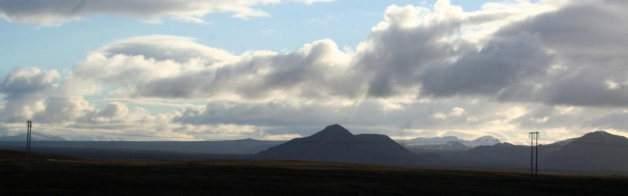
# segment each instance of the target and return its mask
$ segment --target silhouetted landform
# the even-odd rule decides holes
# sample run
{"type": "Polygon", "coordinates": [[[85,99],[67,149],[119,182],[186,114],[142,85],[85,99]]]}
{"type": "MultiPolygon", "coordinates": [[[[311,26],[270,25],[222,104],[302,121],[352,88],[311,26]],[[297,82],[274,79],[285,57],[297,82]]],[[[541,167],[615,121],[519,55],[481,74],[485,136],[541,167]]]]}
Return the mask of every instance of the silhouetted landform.
{"type": "Polygon", "coordinates": [[[552,151],[549,149],[546,150],[548,155],[543,162],[546,168],[552,169],[571,170],[607,171],[609,172],[620,171],[628,171],[628,138],[614,135],[605,132],[599,131],[584,135],[584,136],[568,142],[552,151]]]}
{"type": "MultiPolygon", "coordinates": [[[[573,173],[606,174],[611,174],[624,175],[628,174],[628,138],[621,136],[613,135],[603,131],[592,132],[581,137],[562,141],[540,147],[540,167],[541,171],[573,173]]],[[[475,168],[495,170],[518,170],[525,171],[529,166],[529,157],[530,150],[529,146],[514,145],[505,143],[489,146],[482,146],[465,151],[449,153],[438,153],[439,163],[442,167],[471,168],[475,168]]]]}
{"type": "MultiPolygon", "coordinates": [[[[476,172],[464,171],[445,171],[331,163],[288,161],[106,161],[45,159],[23,160],[0,160],[0,195],[62,195],[66,196],[77,195],[83,196],[116,195],[234,195],[244,196],[251,195],[343,195],[516,195],[555,196],[570,195],[625,195],[628,179],[612,177],[583,177],[543,175],[538,177],[532,177],[523,173],[476,172]]],[[[7,156],[5,152],[0,152],[0,157],[7,156]]]]}
{"type": "MultiPolygon", "coordinates": [[[[32,140],[35,141],[65,141],[65,139],[61,137],[54,136],[43,134],[37,133],[33,133],[32,136],[32,140]]],[[[13,141],[23,142],[26,138],[26,134],[17,134],[19,135],[5,136],[1,136],[0,138],[0,142],[13,141]]]]}
{"type": "MultiPolygon", "coordinates": [[[[237,155],[254,154],[262,151],[282,143],[282,141],[265,141],[249,139],[226,141],[196,141],[192,142],[160,141],[143,142],[125,141],[45,141],[34,139],[33,145],[33,149],[37,151],[51,151],[51,149],[66,149],[76,151],[85,149],[107,151],[123,151],[146,152],[176,153],[185,154],[233,154],[237,155]]],[[[0,139],[0,149],[10,149],[19,150],[23,149],[25,136],[12,136],[4,139],[0,139]]]]}
{"type": "MultiPolygon", "coordinates": [[[[75,151],[82,149],[98,150],[105,151],[129,151],[175,153],[194,154],[235,154],[239,155],[254,154],[285,142],[286,141],[266,141],[250,139],[226,141],[179,142],[165,141],[140,142],[124,141],[66,141],[64,138],[55,136],[38,133],[33,133],[34,147],[49,152],[49,149],[71,149],[75,151]]],[[[461,151],[470,149],[478,146],[493,145],[499,142],[499,140],[490,136],[483,137],[473,140],[463,140],[453,136],[444,136],[446,137],[423,138],[417,138],[409,140],[396,140],[410,151],[417,153],[422,153],[438,151],[461,151]]],[[[7,149],[14,149],[19,150],[23,148],[23,143],[26,137],[25,133],[18,135],[0,137],[0,148],[7,149]]]]}
{"type": "Polygon", "coordinates": [[[354,163],[377,164],[413,165],[420,157],[410,152],[387,136],[383,135],[368,134],[354,135],[340,125],[330,125],[321,131],[309,137],[294,139],[285,143],[259,153],[257,157],[261,159],[280,160],[299,160],[354,163]]]}
{"type": "MultiPolygon", "coordinates": [[[[403,146],[383,135],[354,135],[339,125],[333,125],[309,137],[296,139],[287,142],[273,141],[243,140],[208,142],[125,142],[121,141],[107,142],[41,141],[33,142],[33,152],[51,154],[96,160],[250,160],[255,159],[278,160],[303,160],[371,164],[400,165],[412,167],[496,171],[513,171],[526,172],[529,167],[530,146],[501,143],[489,146],[481,145],[473,148],[456,141],[443,144],[416,146],[403,146]]],[[[561,141],[540,147],[540,172],[556,172],[572,174],[628,175],[628,138],[598,131],[580,137],[561,141]]],[[[23,137],[21,141],[0,141],[0,149],[24,150],[23,137]]],[[[492,141],[490,137],[484,137],[483,141],[492,141]]]]}

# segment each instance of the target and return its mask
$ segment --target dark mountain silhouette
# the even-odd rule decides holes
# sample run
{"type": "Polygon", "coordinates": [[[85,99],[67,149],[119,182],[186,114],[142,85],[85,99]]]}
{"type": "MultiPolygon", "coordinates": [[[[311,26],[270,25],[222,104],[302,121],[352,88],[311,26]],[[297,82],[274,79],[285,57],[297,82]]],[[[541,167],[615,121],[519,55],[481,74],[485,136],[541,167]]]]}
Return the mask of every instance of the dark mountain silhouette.
{"type": "MultiPolygon", "coordinates": [[[[50,135],[38,133],[33,133],[32,136],[32,140],[35,141],[65,141],[65,139],[64,138],[50,135]]],[[[20,134],[16,135],[6,136],[1,136],[0,139],[0,141],[25,141],[26,137],[26,134],[20,134]]]]}
{"type": "Polygon", "coordinates": [[[566,143],[561,143],[561,147],[548,153],[546,157],[542,160],[546,168],[556,170],[572,170],[597,172],[628,171],[628,138],[607,133],[603,131],[597,131],[585,135],[579,138],[574,139],[566,143]]]}
{"type": "MultiPolygon", "coordinates": [[[[511,171],[512,170],[527,171],[529,164],[530,146],[505,143],[472,147],[456,140],[441,144],[442,142],[456,138],[448,137],[427,141],[424,137],[421,145],[403,147],[385,135],[366,134],[354,135],[340,125],[332,125],[309,137],[295,139],[287,142],[279,141],[265,141],[249,139],[228,141],[209,141],[187,142],[163,141],[143,142],[121,141],[49,141],[63,139],[52,136],[34,136],[33,152],[56,154],[80,158],[99,159],[247,159],[300,160],[415,166],[449,169],[472,169],[511,171]]],[[[597,131],[578,137],[540,146],[540,171],[563,172],[583,172],[601,174],[628,174],[628,138],[607,133],[603,131],[597,131]]],[[[24,150],[24,134],[15,136],[0,137],[0,149],[24,150]]],[[[483,144],[494,142],[494,138],[484,137],[476,141],[483,144]]]]}
{"type": "MultiPolygon", "coordinates": [[[[32,145],[35,150],[48,151],[55,149],[55,153],[62,153],[65,151],[70,151],[74,152],[81,149],[115,151],[119,152],[128,151],[159,152],[168,153],[201,154],[234,154],[238,155],[249,154],[255,154],[276,145],[283,143],[283,141],[268,141],[248,139],[242,140],[220,141],[142,141],[57,141],[35,140],[32,145]]],[[[0,140],[0,149],[13,149],[20,150],[24,148],[24,144],[25,136],[15,136],[5,140],[0,140]]]]}
{"type": "Polygon", "coordinates": [[[354,135],[340,125],[332,125],[309,137],[294,139],[283,144],[271,148],[258,154],[258,158],[262,159],[285,160],[305,160],[314,161],[337,162],[361,163],[372,164],[384,164],[405,165],[412,164],[417,160],[418,156],[405,149],[405,148],[388,137],[389,136],[370,134],[354,135]]]}
{"type": "MultiPolygon", "coordinates": [[[[628,172],[628,138],[607,133],[603,131],[597,131],[585,135],[581,137],[561,141],[540,147],[540,167],[542,171],[567,172],[606,173],[628,172]]],[[[524,171],[528,169],[529,165],[530,147],[523,145],[514,145],[506,143],[502,143],[491,146],[482,146],[459,152],[442,152],[434,151],[437,155],[438,160],[435,166],[453,168],[474,168],[490,170],[519,170],[524,171]]]]}
{"type": "Polygon", "coordinates": [[[528,167],[529,159],[529,146],[523,146],[515,145],[508,143],[501,143],[490,146],[481,146],[464,151],[452,152],[437,152],[437,160],[433,166],[449,168],[474,168],[486,170],[524,170],[528,167]]]}

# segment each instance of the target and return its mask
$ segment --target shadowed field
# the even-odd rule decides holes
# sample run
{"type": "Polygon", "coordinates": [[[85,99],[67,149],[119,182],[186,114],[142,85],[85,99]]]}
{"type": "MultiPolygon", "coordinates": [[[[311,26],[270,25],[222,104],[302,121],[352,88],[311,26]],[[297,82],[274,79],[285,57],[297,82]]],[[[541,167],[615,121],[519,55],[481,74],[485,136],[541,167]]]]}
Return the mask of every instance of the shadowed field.
{"type": "Polygon", "coordinates": [[[554,176],[529,177],[524,174],[510,173],[494,173],[451,171],[443,171],[356,165],[285,161],[99,161],[65,160],[59,157],[41,156],[23,157],[19,154],[3,152],[0,156],[0,195],[233,195],[415,195],[420,194],[443,195],[524,195],[528,194],[543,195],[624,195],[628,189],[628,179],[616,178],[554,176]]]}

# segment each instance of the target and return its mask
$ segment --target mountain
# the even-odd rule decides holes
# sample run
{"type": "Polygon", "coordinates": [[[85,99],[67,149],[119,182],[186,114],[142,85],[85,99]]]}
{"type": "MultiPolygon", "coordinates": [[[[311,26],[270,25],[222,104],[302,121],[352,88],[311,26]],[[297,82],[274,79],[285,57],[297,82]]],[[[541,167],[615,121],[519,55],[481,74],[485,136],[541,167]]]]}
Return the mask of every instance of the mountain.
{"type": "MultiPolygon", "coordinates": [[[[603,131],[597,131],[585,135],[581,137],[561,141],[539,147],[539,163],[541,171],[564,172],[572,173],[577,172],[599,174],[617,174],[619,173],[628,174],[628,138],[607,133],[603,131]]],[[[481,146],[464,151],[454,152],[437,152],[435,164],[430,166],[438,167],[455,168],[471,168],[491,170],[516,170],[525,171],[529,168],[530,154],[530,147],[523,145],[516,145],[504,143],[488,146],[481,146]]]]}
{"type": "MultiPolygon", "coordinates": [[[[206,141],[188,142],[166,141],[137,142],[129,141],[59,141],[64,138],[36,134],[32,145],[35,152],[93,159],[243,159],[302,160],[372,164],[416,166],[445,169],[473,169],[511,171],[527,171],[529,165],[530,147],[525,145],[517,145],[506,143],[487,145],[497,140],[491,137],[483,137],[463,143],[458,138],[452,137],[430,138],[420,138],[405,141],[406,148],[384,135],[367,134],[355,135],[340,125],[332,125],[308,137],[295,139],[287,142],[279,141],[265,141],[249,139],[228,141],[206,141]]],[[[541,171],[552,172],[580,172],[594,174],[628,174],[628,138],[611,134],[603,131],[596,131],[577,138],[573,138],[541,146],[539,151],[541,171]]],[[[23,150],[25,135],[0,137],[0,149],[23,150]]]]}
{"type": "Polygon", "coordinates": [[[547,155],[542,162],[544,163],[546,168],[557,170],[571,170],[584,171],[601,172],[628,171],[628,138],[621,136],[613,135],[603,131],[597,131],[585,135],[579,138],[576,138],[567,143],[562,144],[560,148],[547,155]]]}
{"type": "Polygon", "coordinates": [[[436,164],[435,166],[449,168],[473,168],[487,170],[521,170],[525,171],[527,169],[529,162],[529,146],[514,145],[509,143],[501,143],[490,146],[479,146],[465,151],[451,152],[444,152],[438,153],[436,164]]]}
{"type": "MultiPolygon", "coordinates": [[[[65,139],[60,137],[45,134],[37,133],[33,133],[32,136],[32,140],[35,141],[65,141],[65,139]]],[[[17,134],[19,135],[6,136],[2,136],[0,137],[0,141],[17,141],[21,142],[26,140],[26,134],[17,134]]]]}
{"type": "Polygon", "coordinates": [[[370,134],[354,135],[340,125],[330,125],[321,131],[309,137],[294,139],[283,144],[268,149],[258,154],[259,159],[286,160],[302,160],[332,162],[340,162],[393,165],[400,165],[411,164],[417,161],[418,156],[410,152],[387,136],[383,135],[370,134]]]}
{"type": "MultiPolygon", "coordinates": [[[[34,149],[38,149],[45,150],[49,149],[65,149],[68,151],[74,151],[80,149],[98,150],[119,151],[135,151],[173,153],[198,154],[255,154],[271,147],[283,143],[283,141],[266,141],[249,139],[226,141],[136,141],[52,141],[38,140],[34,139],[32,145],[34,149]]],[[[25,137],[16,136],[6,140],[0,140],[0,149],[23,149],[25,137]]],[[[62,153],[62,150],[57,150],[62,153]]]]}
{"type": "Polygon", "coordinates": [[[398,140],[399,144],[400,143],[413,152],[417,153],[434,152],[461,151],[467,150],[473,148],[480,146],[489,146],[494,145],[500,143],[498,139],[491,136],[486,136],[482,137],[472,140],[464,140],[454,136],[443,136],[445,137],[417,138],[406,140],[398,140]]]}
{"type": "Polygon", "coordinates": [[[495,138],[491,136],[485,136],[472,140],[464,140],[454,136],[445,136],[443,137],[429,137],[423,138],[421,137],[408,140],[399,140],[400,143],[406,146],[421,146],[440,145],[444,145],[453,142],[457,142],[463,144],[468,147],[487,146],[494,145],[500,143],[499,139],[495,138]]]}
{"type": "Polygon", "coordinates": [[[472,147],[485,146],[489,146],[501,143],[502,142],[498,139],[494,137],[490,136],[485,136],[469,141],[463,141],[462,143],[466,145],[467,146],[472,147]]]}
{"type": "Polygon", "coordinates": [[[415,153],[421,154],[422,153],[444,152],[452,152],[463,151],[471,149],[471,147],[456,141],[452,141],[445,144],[420,145],[409,146],[405,146],[407,149],[415,153]]]}

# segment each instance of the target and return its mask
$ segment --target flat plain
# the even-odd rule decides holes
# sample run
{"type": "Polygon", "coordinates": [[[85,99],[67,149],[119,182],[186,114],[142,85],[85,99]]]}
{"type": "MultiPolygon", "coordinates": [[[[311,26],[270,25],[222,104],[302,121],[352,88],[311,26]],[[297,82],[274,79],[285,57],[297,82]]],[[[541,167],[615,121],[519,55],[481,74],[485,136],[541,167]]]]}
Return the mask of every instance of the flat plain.
{"type": "Polygon", "coordinates": [[[43,155],[26,155],[21,153],[2,151],[0,155],[0,195],[625,195],[628,189],[628,178],[618,177],[600,177],[545,175],[532,177],[523,173],[433,170],[416,168],[402,168],[362,165],[292,161],[239,161],[219,160],[195,161],[109,161],[85,160],[43,155]]]}

